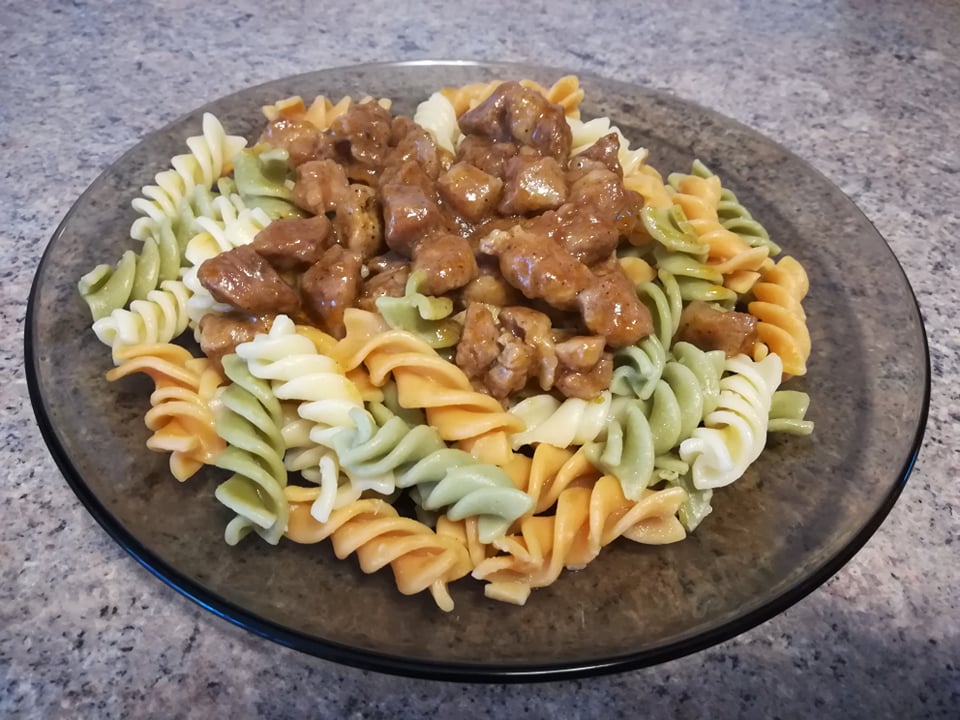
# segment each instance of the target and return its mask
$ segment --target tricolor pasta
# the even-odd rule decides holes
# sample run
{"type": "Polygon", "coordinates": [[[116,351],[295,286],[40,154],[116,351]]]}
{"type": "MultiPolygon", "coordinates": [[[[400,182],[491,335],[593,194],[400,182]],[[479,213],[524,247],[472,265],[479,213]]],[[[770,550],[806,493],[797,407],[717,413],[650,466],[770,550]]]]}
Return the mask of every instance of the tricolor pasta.
{"type": "Polygon", "coordinates": [[[720,178],[696,160],[689,174],[662,175],[607,117],[580,119],[584,91],[570,75],[549,87],[530,80],[441,88],[421,102],[412,118],[392,115],[390,100],[289,97],[262,108],[267,124],[259,138],[233,137],[208,113],[187,148],[132,204],[139,215],[130,232],[143,246],[83,276],[78,287],[92,314],[94,334],[112,350],[111,382],[141,371],[156,383],[146,415],[150,450],[169,453],[171,473],[182,482],[207,464],[231,473],[216,489],[230,546],[252,533],[270,544],[331,542],[338,558],[356,555],[364,573],[390,568],[402,594],[429,591],[442,610],[454,608],[449,584],[468,575],[485,583],[486,597],[522,605],[532,592],[595,560],[616,539],[654,545],[680,541],[707,519],[718,490],[740,478],[764,450],[768,432],[809,435],[806,392],[780,388],[782,380],[805,373],[812,346],[802,303],[810,287],[804,267],[781,248],[720,178]]]}

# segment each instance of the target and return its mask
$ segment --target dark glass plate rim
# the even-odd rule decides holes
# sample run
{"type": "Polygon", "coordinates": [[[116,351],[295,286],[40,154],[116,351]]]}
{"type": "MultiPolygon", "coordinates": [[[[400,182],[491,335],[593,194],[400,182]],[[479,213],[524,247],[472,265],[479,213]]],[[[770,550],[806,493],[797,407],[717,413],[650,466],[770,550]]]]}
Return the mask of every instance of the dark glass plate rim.
{"type": "MultiPolygon", "coordinates": [[[[929,345],[917,298],[903,268],[883,236],[877,232],[904,281],[918,318],[924,363],[923,395],[919,420],[911,450],[882,503],[843,549],[793,586],[742,616],[698,635],[648,650],[589,661],[507,665],[419,660],[383,654],[313,637],[270,621],[235,604],[189,578],[159,558],[124,528],[89,488],[58,439],[40,391],[34,316],[42,269],[76,209],[96,184],[121,160],[135,151],[144,138],[111,163],[76,200],[55,230],[37,266],[27,304],[24,343],[25,372],[30,400],[42,437],[64,478],[79,500],[110,537],[156,578],[213,614],[259,636],[307,654],[360,669],[426,679],[459,682],[541,682],[611,674],[647,667],[689,655],[738,636],[787,610],[832,577],[866,544],[888,515],[902,491],[918,457],[927,423],[931,387],[929,345]]],[[[775,141],[740,122],[685,99],[684,103],[769,143],[846,198],[852,210],[877,229],[849,197],[816,168],[775,141]]],[[[350,68],[372,70],[399,67],[438,66],[494,67],[530,71],[536,67],[528,64],[454,60],[421,60],[357,64],[350,68]]],[[[147,135],[157,134],[212,105],[281,80],[295,82],[300,77],[346,68],[329,68],[276,79],[237,91],[189,112],[147,135]]],[[[586,72],[540,67],[543,73],[577,74],[581,79],[591,77],[606,81],[612,80],[586,72]]],[[[657,89],[643,88],[648,94],[674,97],[657,89]]]]}

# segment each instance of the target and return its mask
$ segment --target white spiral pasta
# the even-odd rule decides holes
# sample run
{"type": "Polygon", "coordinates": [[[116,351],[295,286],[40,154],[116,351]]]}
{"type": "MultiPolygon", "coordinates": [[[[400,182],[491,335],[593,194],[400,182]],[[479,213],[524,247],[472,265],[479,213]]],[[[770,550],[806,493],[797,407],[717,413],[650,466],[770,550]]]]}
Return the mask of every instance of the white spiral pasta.
{"type": "Polygon", "coordinates": [[[629,175],[646,162],[649,153],[646,148],[630,149],[629,142],[618,128],[612,125],[609,118],[605,117],[596,118],[586,122],[567,116],[567,121],[572,133],[572,156],[582,152],[606,135],[612,132],[617,134],[620,145],[618,157],[624,176],[629,175]]]}
{"type": "Polygon", "coordinates": [[[232,157],[247,145],[244,137],[227,135],[218,119],[210,113],[205,113],[202,120],[202,135],[188,138],[186,142],[191,153],[174,156],[171,161],[172,168],[158,173],[155,177],[156,184],[141,188],[143,196],[132,201],[133,208],[143,216],[135,221],[131,229],[131,237],[138,240],[145,240],[153,235],[157,226],[165,220],[175,220],[180,214],[183,204],[198,186],[211,189],[218,179],[230,171],[232,157]]]}
{"type": "Polygon", "coordinates": [[[509,436],[514,449],[527,445],[545,443],[558,447],[587,444],[598,438],[604,430],[613,410],[613,399],[610,391],[604,391],[597,399],[588,401],[576,398],[567,398],[562,402],[550,394],[541,394],[530,397],[518,403],[509,410],[510,414],[520,418],[525,424],[525,429],[509,436]]]}
{"type": "Polygon", "coordinates": [[[112,348],[116,360],[116,351],[124,347],[145,343],[167,343],[182,334],[188,326],[187,303],[191,293],[181,281],[169,280],[163,282],[158,289],[150,291],[144,300],[134,300],[128,309],[117,309],[93,323],[92,329],[100,341],[112,348]]]}
{"type": "Polygon", "coordinates": [[[357,482],[340,483],[341,470],[335,454],[327,448],[314,442],[310,437],[310,431],[316,424],[299,416],[296,402],[284,402],[283,407],[283,422],[281,430],[285,445],[284,465],[289,472],[299,472],[304,479],[319,486],[315,489],[287,486],[287,498],[292,501],[312,501],[311,514],[324,522],[330,511],[344,506],[358,499],[365,488],[357,482]]]}
{"type": "Polygon", "coordinates": [[[690,464],[694,486],[701,490],[722,487],[736,481],[759,456],[765,445],[772,397],[782,379],[782,360],[775,354],[770,354],[757,363],[744,354],[727,359],[724,371],[732,373],[720,381],[720,394],[718,407],[704,417],[704,426],[694,430],[691,436],[680,444],[679,453],[682,460],[690,464]]]}
{"type": "Polygon", "coordinates": [[[318,353],[312,341],[298,333],[292,320],[284,315],[278,315],[268,334],[258,334],[254,340],[237,346],[236,354],[246,362],[251,375],[271,382],[274,395],[282,401],[297,401],[297,415],[305,423],[285,422],[283,433],[287,447],[295,449],[294,455],[284,461],[302,472],[305,479],[319,483],[320,491],[313,503],[311,513],[318,521],[325,522],[333,509],[358,497],[365,490],[374,490],[381,494],[390,494],[394,489],[392,474],[367,478],[361,482],[349,477],[351,488],[341,489],[339,469],[334,452],[317,448],[312,436],[318,431],[354,426],[350,412],[364,407],[361,394],[352,381],[348,379],[334,359],[318,353]]]}
{"type": "Polygon", "coordinates": [[[437,145],[451,153],[455,153],[458,145],[463,136],[460,130],[455,109],[452,103],[440,92],[435,92],[429,98],[418,105],[413,118],[414,122],[430,133],[437,145]]]}

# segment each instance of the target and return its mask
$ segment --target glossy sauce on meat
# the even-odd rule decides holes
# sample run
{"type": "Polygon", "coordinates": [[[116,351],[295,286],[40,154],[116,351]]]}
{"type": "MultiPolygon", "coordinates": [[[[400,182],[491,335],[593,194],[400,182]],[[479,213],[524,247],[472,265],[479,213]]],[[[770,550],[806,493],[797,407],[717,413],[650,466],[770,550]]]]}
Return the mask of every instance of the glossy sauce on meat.
{"type": "Polygon", "coordinates": [[[337,337],[343,336],[343,310],[352,305],[375,312],[378,296],[402,296],[412,271],[426,279],[420,290],[429,295],[450,297],[463,319],[463,334],[455,352],[456,360],[475,386],[501,400],[534,387],[571,397],[592,398],[608,386],[613,368],[611,350],[634,344],[652,331],[651,317],[615,258],[620,242],[639,232],[640,195],[622,187],[618,136],[613,133],[571,158],[572,135],[562,108],[516,82],[506,82],[458,120],[463,137],[454,155],[437,147],[430,134],[406,117],[395,117],[373,102],[353,104],[322,133],[303,121],[277,120],[264,131],[261,140],[287,149],[297,173],[292,200],[315,218],[274,221],[243,254],[241,264],[225,261],[202,272],[216,298],[252,313],[244,283],[267,290],[269,311],[290,308],[337,337]],[[245,267],[256,280],[241,276],[245,267]]]}

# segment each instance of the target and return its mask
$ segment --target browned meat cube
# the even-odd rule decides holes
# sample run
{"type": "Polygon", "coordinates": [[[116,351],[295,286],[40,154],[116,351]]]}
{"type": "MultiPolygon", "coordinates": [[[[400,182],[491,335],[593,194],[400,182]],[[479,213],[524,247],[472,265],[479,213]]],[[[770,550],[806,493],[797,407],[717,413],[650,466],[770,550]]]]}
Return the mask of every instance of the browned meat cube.
{"type": "Polygon", "coordinates": [[[609,387],[612,378],[613,366],[613,359],[611,353],[603,353],[595,365],[585,370],[576,370],[562,366],[558,368],[555,386],[565,397],[573,397],[587,400],[591,400],[599,396],[601,392],[609,387]]]}
{"type": "Polygon", "coordinates": [[[410,266],[405,262],[400,264],[391,264],[368,278],[364,281],[362,293],[357,304],[359,308],[372,312],[377,312],[376,299],[380,297],[402,297],[405,293],[405,287],[409,276],[410,266]]]}
{"type": "MultiPolygon", "coordinates": [[[[582,263],[591,266],[609,259],[618,246],[620,237],[615,218],[606,217],[593,206],[584,206],[568,203],[561,208],[553,219],[556,228],[554,235],[562,246],[582,263]]],[[[549,216],[545,216],[542,221],[546,222],[549,216]]]]}
{"type": "Polygon", "coordinates": [[[288,152],[290,166],[296,167],[317,157],[317,146],[320,133],[318,129],[308,121],[287,119],[281,118],[269,124],[260,136],[259,141],[275,147],[284,149],[288,152]]]}
{"type": "Polygon", "coordinates": [[[624,274],[618,263],[612,262],[596,269],[596,281],[579,295],[578,302],[584,323],[591,332],[603,336],[611,347],[618,348],[634,344],[653,331],[652,319],[648,310],[639,300],[634,286],[624,274]]]}
{"type": "Polygon", "coordinates": [[[443,219],[434,197],[419,186],[391,183],[381,188],[385,238],[388,247],[407,257],[412,257],[413,247],[417,242],[442,226],[443,219]]]}
{"type": "Polygon", "coordinates": [[[388,163],[397,164],[412,161],[417,163],[428,177],[434,180],[440,175],[442,168],[438,150],[432,136],[408,117],[396,117],[391,121],[392,141],[394,145],[389,154],[388,163]]]}
{"type": "Polygon", "coordinates": [[[471,379],[481,379],[497,358],[499,351],[497,340],[499,332],[492,314],[486,306],[478,303],[471,303],[467,309],[461,338],[457,346],[455,361],[458,367],[471,379]]]}
{"type": "Polygon", "coordinates": [[[556,308],[570,310],[577,308],[577,295],[596,282],[588,268],[546,235],[517,226],[510,231],[494,230],[481,240],[480,249],[485,253],[498,256],[501,273],[510,284],[518,289],[529,299],[540,298],[556,308]]]}
{"type": "Polygon", "coordinates": [[[271,315],[251,317],[230,313],[226,314],[208,313],[202,317],[199,323],[200,344],[202,352],[219,366],[223,357],[235,352],[237,345],[254,340],[257,333],[268,333],[275,317],[271,315]]]}
{"type": "Polygon", "coordinates": [[[509,332],[504,332],[498,338],[495,346],[500,348],[495,362],[485,375],[484,380],[488,393],[498,400],[503,400],[511,394],[523,389],[536,370],[536,350],[509,332]]]}
{"type": "Polygon", "coordinates": [[[391,120],[390,113],[375,102],[352,104],[347,111],[332,122],[327,135],[327,141],[334,149],[336,159],[343,163],[346,174],[349,179],[375,183],[376,177],[383,168],[391,138],[391,120]]]}
{"type": "Polygon", "coordinates": [[[497,142],[488,138],[471,135],[467,135],[458,149],[458,159],[463,162],[474,166],[486,173],[499,178],[504,176],[507,161],[518,153],[520,146],[511,142],[497,142]]]}
{"type": "Polygon", "coordinates": [[[274,221],[258,233],[251,246],[259,255],[265,259],[276,269],[282,271],[303,271],[315,262],[326,247],[333,242],[331,224],[323,214],[302,219],[286,219],[274,221]]]}
{"type": "Polygon", "coordinates": [[[344,195],[336,210],[334,221],[339,243],[364,259],[372,257],[382,250],[383,237],[379,203],[376,190],[362,184],[351,184],[344,195]]]}
{"type": "Polygon", "coordinates": [[[323,326],[330,334],[339,339],[344,337],[345,331],[343,316],[346,309],[355,305],[360,293],[361,280],[360,275],[362,263],[359,256],[338,245],[334,245],[327,249],[320,258],[302,277],[301,288],[305,310],[312,320],[323,326]]]}
{"type": "Polygon", "coordinates": [[[274,268],[250,246],[246,245],[235,248],[205,261],[198,270],[198,279],[216,300],[252,314],[277,313],[291,314],[299,309],[299,299],[296,292],[282,279],[274,268]]]}
{"type": "Polygon", "coordinates": [[[524,306],[503,307],[499,314],[499,320],[505,328],[521,339],[530,344],[536,346],[552,342],[551,331],[551,320],[546,314],[524,306]]]}
{"type": "Polygon", "coordinates": [[[482,303],[501,307],[514,304],[521,301],[521,296],[516,289],[511,286],[504,280],[497,266],[492,272],[481,263],[478,277],[465,286],[460,295],[460,304],[465,307],[472,303],[482,303]]]}
{"type": "Polygon", "coordinates": [[[750,354],[758,338],[756,318],[750,314],[732,311],[723,311],[701,301],[693,301],[683,309],[675,340],[688,342],[705,351],[723,350],[728,357],[743,353],[750,354]]]}
{"type": "Polygon", "coordinates": [[[557,161],[552,157],[539,157],[527,155],[518,155],[507,163],[503,196],[499,205],[499,211],[504,215],[538,213],[558,208],[567,200],[567,188],[563,170],[557,161]]]}
{"type": "Polygon", "coordinates": [[[423,271],[426,277],[424,292],[429,295],[443,295],[451,291],[465,286],[478,275],[478,266],[468,240],[460,236],[447,233],[433,235],[422,240],[413,247],[413,271],[423,271]]]}
{"type": "Polygon", "coordinates": [[[466,162],[458,162],[438,178],[438,190],[444,202],[462,217],[471,222],[479,222],[496,207],[503,185],[501,180],[466,162]]]}
{"type": "Polygon", "coordinates": [[[597,168],[604,168],[622,177],[622,170],[619,160],[620,141],[617,133],[609,133],[598,140],[584,151],[574,156],[570,160],[568,168],[568,181],[572,183],[591,170],[597,168]]]}
{"type": "Polygon", "coordinates": [[[292,201],[300,207],[316,215],[334,211],[347,193],[348,180],[342,167],[333,160],[326,159],[307,162],[297,168],[297,179],[292,194],[292,201]]]}
{"type": "Polygon", "coordinates": [[[460,117],[459,125],[465,135],[473,134],[499,141],[513,141],[536,148],[541,154],[550,156],[562,163],[566,163],[571,147],[572,135],[561,106],[549,103],[545,97],[536,91],[524,87],[517,82],[505,82],[498,86],[490,96],[476,107],[460,117]]]}

